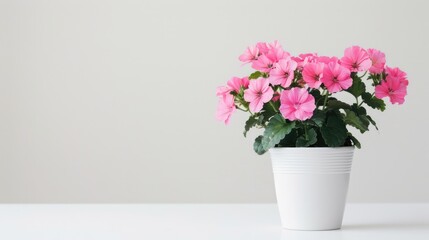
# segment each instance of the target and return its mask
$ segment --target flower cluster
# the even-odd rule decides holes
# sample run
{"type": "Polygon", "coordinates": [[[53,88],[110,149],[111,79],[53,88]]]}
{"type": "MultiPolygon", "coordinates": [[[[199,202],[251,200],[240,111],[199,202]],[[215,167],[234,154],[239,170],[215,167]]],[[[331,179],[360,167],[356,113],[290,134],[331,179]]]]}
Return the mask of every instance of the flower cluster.
{"type": "Polygon", "coordinates": [[[375,49],[367,49],[357,46],[348,47],[341,58],[325,56],[320,56],[315,53],[310,53],[293,56],[282,48],[277,41],[271,43],[265,43],[261,42],[247,48],[243,54],[238,59],[256,70],[248,76],[231,78],[226,85],[218,88],[216,94],[219,98],[219,103],[216,117],[227,125],[236,109],[251,113],[245,127],[245,135],[250,128],[255,127],[265,128],[264,134],[257,138],[254,146],[257,153],[261,154],[273,147],[294,147],[327,146],[332,147],[354,145],[360,148],[360,143],[346,128],[347,124],[363,132],[367,131],[370,124],[376,126],[372,118],[367,114],[363,104],[382,111],[386,108],[383,98],[389,98],[391,103],[402,104],[407,93],[408,82],[406,73],[397,68],[393,68],[386,66],[385,54],[375,49]],[[344,103],[332,95],[345,90],[355,97],[356,102],[352,104],[344,103]],[[367,83],[371,88],[367,89],[367,83]]]}

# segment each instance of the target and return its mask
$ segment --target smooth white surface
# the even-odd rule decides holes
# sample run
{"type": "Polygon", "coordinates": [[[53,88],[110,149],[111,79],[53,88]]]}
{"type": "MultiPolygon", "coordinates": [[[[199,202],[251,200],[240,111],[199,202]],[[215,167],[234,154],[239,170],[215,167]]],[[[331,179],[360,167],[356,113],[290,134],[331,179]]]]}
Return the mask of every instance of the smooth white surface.
{"type": "Polygon", "coordinates": [[[277,201],[281,218],[282,226],[288,229],[303,230],[328,230],[337,229],[341,227],[349,182],[350,172],[353,159],[354,147],[341,147],[339,148],[274,148],[269,150],[271,158],[274,176],[277,201]]]}
{"type": "Polygon", "coordinates": [[[80,205],[75,205],[0,205],[0,239],[15,240],[67,240],[71,239],[90,240],[128,240],[132,239],[169,240],[183,239],[190,240],[242,240],[302,239],[333,240],[340,239],[373,240],[397,240],[409,239],[416,240],[429,240],[429,204],[353,204],[347,205],[345,215],[343,229],[331,231],[297,231],[283,230],[280,225],[280,221],[276,205],[272,204],[180,204],[112,205],[108,204],[80,205]]]}

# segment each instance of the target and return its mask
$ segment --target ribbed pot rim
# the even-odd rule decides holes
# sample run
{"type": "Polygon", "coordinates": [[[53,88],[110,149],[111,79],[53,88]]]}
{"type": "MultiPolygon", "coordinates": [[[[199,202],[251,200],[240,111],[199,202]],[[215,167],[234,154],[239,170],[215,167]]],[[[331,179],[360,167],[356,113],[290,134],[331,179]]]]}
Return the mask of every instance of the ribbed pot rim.
{"type": "Polygon", "coordinates": [[[354,152],[354,146],[346,146],[344,147],[338,147],[334,148],[330,147],[314,147],[316,148],[309,147],[303,148],[288,147],[274,148],[270,149],[271,161],[274,174],[331,174],[350,173],[354,152]]]}

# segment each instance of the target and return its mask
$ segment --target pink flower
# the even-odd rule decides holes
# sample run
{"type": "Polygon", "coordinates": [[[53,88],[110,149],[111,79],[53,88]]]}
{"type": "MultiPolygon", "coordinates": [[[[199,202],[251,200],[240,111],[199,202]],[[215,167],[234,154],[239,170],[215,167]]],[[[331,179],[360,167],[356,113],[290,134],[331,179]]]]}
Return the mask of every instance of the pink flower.
{"type": "Polygon", "coordinates": [[[216,96],[224,98],[227,94],[228,96],[231,91],[230,87],[226,86],[221,86],[217,88],[216,91],[216,96]]]}
{"type": "Polygon", "coordinates": [[[351,72],[366,71],[370,68],[372,64],[366,51],[362,48],[358,46],[353,46],[344,50],[344,55],[341,59],[341,63],[344,67],[348,68],[351,72]]]}
{"type": "Polygon", "coordinates": [[[273,96],[274,92],[272,88],[269,85],[269,80],[264,78],[258,78],[258,79],[250,81],[249,87],[244,93],[244,99],[248,102],[250,103],[249,106],[250,111],[255,112],[253,113],[259,112],[263,108],[263,104],[270,101],[273,96]]]}
{"type": "Polygon", "coordinates": [[[326,64],[330,64],[328,63],[333,62],[340,63],[340,60],[336,57],[335,56],[333,57],[323,56],[319,56],[317,60],[317,62],[321,62],[326,64]]]}
{"type": "Polygon", "coordinates": [[[378,50],[370,48],[370,49],[367,50],[368,55],[372,63],[372,65],[369,69],[369,71],[370,73],[379,74],[383,72],[386,61],[385,56],[385,54],[378,50]]]}
{"type": "Polygon", "coordinates": [[[249,80],[248,77],[239,78],[237,77],[232,77],[227,83],[227,85],[231,90],[237,92],[235,93],[239,93],[242,86],[245,90],[247,88],[249,84],[249,80]]]}
{"type": "Polygon", "coordinates": [[[389,97],[391,103],[394,104],[394,103],[403,104],[405,100],[405,97],[407,93],[407,88],[408,82],[406,79],[405,81],[400,79],[401,78],[394,77],[390,77],[388,74],[385,81],[375,87],[375,96],[380,99],[384,98],[385,97],[389,97]]]}
{"type": "Polygon", "coordinates": [[[275,63],[279,62],[280,60],[289,58],[290,56],[291,55],[287,52],[286,52],[281,48],[271,48],[266,55],[269,59],[275,63]]]}
{"type": "Polygon", "coordinates": [[[352,84],[353,82],[351,78],[350,77],[350,71],[346,68],[339,64],[334,62],[332,62],[327,65],[325,65],[323,74],[323,78],[321,80],[326,87],[330,93],[334,93],[340,91],[344,89],[348,89],[352,84]]]}
{"type": "Polygon", "coordinates": [[[217,119],[224,122],[226,124],[228,124],[231,116],[235,110],[236,109],[234,101],[234,96],[233,96],[229,94],[222,97],[219,100],[216,116],[217,119]]]}
{"type": "Polygon", "coordinates": [[[243,54],[239,56],[239,60],[246,63],[249,63],[254,61],[257,60],[257,59],[259,55],[259,49],[255,46],[249,46],[243,54]]]}
{"type": "Polygon", "coordinates": [[[280,49],[282,48],[280,44],[279,44],[277,40],[276,39],[273,43],[269,43],[261,42],[257,43],[256,47],[258,48],[260,53],[262,54],[266,54],[268,53],[270,49],[276,49],[274,48],[280,49]]]}
{"type": "Polygon", "coordinates": [[[271,84],[274,85],[280,85],[285,88],[290,86],[294,77],[294,72],[297,67],[297,63],[289,58],[290,59],[283,59],[279,61],[279,62],[275,64],[275,68],[270,71],[270,75],[269,79],[271,84]]]}
{"type": "Polygon", "coordinates": [[[284,118],[292,121],[297,120],[305,120],[311,118],[316,107],[314,97],[310,94],[308,92],[305,88],[300,88],[296,87],[289,90],[284,90],[281,94],[280,100],[281,104],[279,109],[284,118]]]}
{"type": "Polygon", "coordinates": [[[305,54],[299,54],[299,56],[297,57],[292,57],[293,60],[297,62],[298,66],[297,68],[300,70],[302,70],[306,64],[316,62],[318,58],[317,53],[307,53],[305,54]]]}
{"type": "Polygon", "coordinates": [[[265,43],[261,42],[257,44],[257,48],[259,49],[259,53],[261,54],[258,58],[252,62],[252,68],[256,69],[256,70],[268,73],[272,69],[274,68],[274,64],[280,61],[280,60],[289,58],[290,54],[288,52],[284,51],[280,45],[277,41],[272,42],[274,43],[265,43]]]}
{"type": "Polygon", "coordinates": [[[321,63],[310,63],[306,65],[305,66],[302,73],[304,81],[306,82],[309,87],[314,88],[319,88],[322,82],[320,80],[323,76],[323,72],[325,64],[320,62],[321,63]]]}
{"type": "Polygon", "coordinates": [[[261,54],[265,54],[268,53],[269,49],[268,44],[264,42],[258,42],[256,45],[256,46],[261,54]]]}
{"type": "Polygon", "coordinates": [[[406,73],[401,70],[398,68],[397,67],[395,68],[386,67],[386,74],[391,77],[400,79],[404,84],[408,85],[408,80],[405,78],[407,78],[406,73]]]}
{"type": "Polygon", "coordinates": [[[264,72],[270,72],[273,67],[275,62],[269,58],[265,55],[261,55],[258,59],[252,62],[252,68],[253,68],[259,71],[264,72]]]}
{"type": "Polygon", "coordinates": [[[387,75],[386,80],[381,82],[381,84],[375,87],[375,96],[380,99],[385,97],[389,97],[391,103],[394,104],[394,103],[403,104],[405,100],[405,97],[407,93],[408,80],[407,79],[406,73],[402,71],[398,68],[394,68],[386,67],[386,73],[387,75]]]}

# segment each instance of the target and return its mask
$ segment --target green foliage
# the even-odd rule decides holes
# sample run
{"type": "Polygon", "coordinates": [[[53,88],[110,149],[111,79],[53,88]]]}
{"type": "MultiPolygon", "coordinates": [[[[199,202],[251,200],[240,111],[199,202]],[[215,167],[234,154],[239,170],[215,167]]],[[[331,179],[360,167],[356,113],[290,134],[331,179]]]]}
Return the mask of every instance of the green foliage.
{"type": "Polygon", "coordinates": [[[264,116],[262,115],[251,115],[247,121],[246,121],[245,125],[245,129],[243,133],[245,137],[247,136],[247,132],[253,127],[257,126],[258,125],[262,125],[263,119],[264,121],[264,116]]]}
{"type": "Polygon", "coordinates": [[[384,100],[376,98],[376,97],[371,94],[367,92],[366,92],[362,94],[362,98],[363,102],[367,104],[370,107],[374,109],[379,109],[377,110],[384,111],[386,106],[384,100]]]}
{"type": "Polygon", "coordinates": [[[293,130],[282,139],[276,147],[296,147],[296,142],[298,137],[296,129],[294,130],[293,130]]]}
{"type": "Polygon", "coordinates": [[[260,136],[258,136],[255,140],[253,147],[254,147],[254,151],[258,154],[260,155],[264,154],[267,150],[264,149],[262,145],[262,141],[263,137],[261,134],[260,136]]]}
{"type": "Polygon", "coordinates": [[[264,104],[262,114],[264,116],[264,120],[268,120],[267,121],[273,116],[277,114],[279,112],[277,112],[280,106],[280,102],[278,101],[276,102],[269,102],[264,104]]]}
{"type": "Polygon", "coordinates": [[[314,143],[313,147],[328,147],[328,146],[323,138],[323,137],[320,130],[322,129],[320,128],[315,128],[315,129],[317,136],[317,140],[315,144],[314,143]]]}
{"type": "Polygon", "coordinates": [[[371,117],[368,115],[366,116],[370,123],[378,130],[378,128],[375,121],[371,118],[373,117],[371,117]]]}
{"type": "Polygon", "coordinates": [[[256,79],[264,75],[263,74],[263,73],[259,71],[257,71],[253,73],[249,76],[249,80],[254,79],[256,79]]]}
{"type": "Polygon", "coordinates": [[[295,126],[295,122],[286,121],[280,114],[278,114],[273,117],[270,120],[268,124],[265,129],[262,140],[262,147],[266,150],[267,150],[273,147],[279,143],[286,135],[290,133],[295,126]]]}
{"type": "Polygon", "coordinates": [[[346,91],[350,93],[357,98],[358,97],[366,91],[366,87],[364,83],[362,82],[361,78],[359,78],[356,74],[354,75],[353,76],[353,83],[351,87],[346,90],[346,91]]]}
{"type": "Polygon", "coordinates": [[[323,98],[319,90],[317,89],[311,89],[309,93],[315,98],[316,107],[317,106],[323,106],[323,98]]]}
{"type": "Polygon", "coordinates": [[[359,149],[361,148],[361,144],[349,131],[348,136],[353,143],[353,145],[357,147],[359,149]]]}
{"type": "Polygon", "coordinates": [[[329,100],[327,103],[327,107],[331,109],[351,109],[351,106],[348,104],[338,100],[329,100]]]}
{"type": "Polygon", "coordinates": [[[306,134],[305,133],[299,137],[297,138],[296,143],[296,147],[308,147],[316,143],[317,141],[317,135],[316,131],[312,128],[308,130],[306,134]]]}
{"type": "Polygon", "coordinates": [[[367,113],[365,108],[356,104],[354,104],[351,106],[351,110],[355,112],[358,115],[366,115],[366,113],[367,113]]]}
{"type": "Polygon", "coordinates": [[[326,119],[326,112],[318,109],[316,109],[311,119],[310,120],[315,126],[320,127],[322,126],[326,119]]]}
{"type": "Polygon", "coordinates": [[[323,125],[320,130],[323,138],[326,144],[330,147],[338,147],[343,146],[347,137],[347,130],[344,122],[338,113],[331,113],[327,115],[327,120],[326,124],[323,125]]]}
{"type": "Polygon", "coordinates": [[[362,132],[360,133],[364,133],[365,131],[369,131],[368,130],[369,121],[367,125],[367,123],[366,116],[364,115],[359,116],[353,111],[347,109],[345,110],[344,121],[345,123],[356,128],[362,132]]]}

